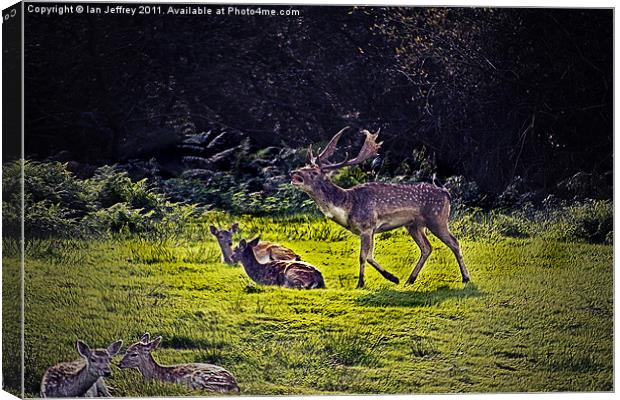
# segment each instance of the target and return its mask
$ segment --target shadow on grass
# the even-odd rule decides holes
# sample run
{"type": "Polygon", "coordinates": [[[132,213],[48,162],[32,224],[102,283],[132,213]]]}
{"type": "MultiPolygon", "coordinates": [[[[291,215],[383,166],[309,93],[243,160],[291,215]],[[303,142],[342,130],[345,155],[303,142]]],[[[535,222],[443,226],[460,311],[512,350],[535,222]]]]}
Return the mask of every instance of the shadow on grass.
{"type": "Polygon", "coordinates": [[[359,305],[373,307],[409,307],[430,306],[438,304],[449,299],[457,299],[475,297],[479,297],[483,295],[474,284],[469,283],[460,288],[451,288],[447,286],[440,287],[430,292],[420,292],[410,289],[398,290],[390,289],[386,289],[364,295],[355,300],[359,305]]]}

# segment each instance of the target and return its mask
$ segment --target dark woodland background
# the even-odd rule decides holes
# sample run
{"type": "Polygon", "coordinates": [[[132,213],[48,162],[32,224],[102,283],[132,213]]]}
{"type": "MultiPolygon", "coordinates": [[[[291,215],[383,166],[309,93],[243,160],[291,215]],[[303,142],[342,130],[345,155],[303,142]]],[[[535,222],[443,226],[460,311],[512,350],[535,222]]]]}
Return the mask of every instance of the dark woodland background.
{"type": "MultiPolygon", "coordinates": [[[[89,175],[98,165],[152,160],[150,166],[133,174],[176,177],[190,170],[231,169],[240,145],[246,151],[268,148],[298,148],[326,140],[343,126],[383,130],[383,168],[391,173],[412,159],[412,150],[421,151],[441,176],[461,175],[474,182],[485,192],[500,193],[517,178],[534,192],[567,194],[566,180],[578,174],[579,186],[590,197],[610,197],[612,180],[612,10],[433,8],[300,7],[300,17],[173,17],[169,16],[109,17],[74,15],[63,18],[28,15],[26,21],[26,153],[29,158],[68,161],[78,175],[89,175]]],[[[342,144],[359,145],[360,136],[349,133],[342,144]]]]}

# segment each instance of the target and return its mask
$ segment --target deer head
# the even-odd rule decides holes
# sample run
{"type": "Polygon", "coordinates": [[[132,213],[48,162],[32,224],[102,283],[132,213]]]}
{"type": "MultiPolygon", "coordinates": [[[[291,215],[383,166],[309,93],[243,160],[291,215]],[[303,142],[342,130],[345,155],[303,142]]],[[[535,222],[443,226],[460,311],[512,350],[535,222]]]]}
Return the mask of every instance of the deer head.
{"type": "Polygon", "coordinates": [[[233,251],[233,259],[241,261],[245,255],[245,257],[254,257],[253,248],[257,246],[260,240],[260,237],[257,237],[250,241],[246,241],[245,239],[240,240],[239,244],[235,248],[233,251]]]}
{"type": "Polygon", "coordinates": [[[355,158],[348,159],[348,153],[343,161],[333,163],[328,160],[336,151],[339,139],[342,135],[349,127],[345,127],[334,135],[326,147],[315,156],[310,145],[308,151],[308,165],[294,171],[292,175],[292,184],[302,190],[310,194],[317,193],[328,179],[328,174],[343,167],[357,165],[377,155],[381,144],[376,142],[380,130],[373,134],[367,130],[362,131],[365,135],[365,141],[359,153],[355,158]]]}
{"type": "Polygon", "coordinates": [[[111,376],[110,364],[112,360],[112,357],[118,353],[122,345],[122,339],[113,343],[105,349],[95,349],[91,350],[89,346],[85,342],[78,340],[76,344],[78,352],[84,359],[86,363],[86,368],[90,375],[94,376],[107,377],[111,376]]]}
{"type": "Polygon", "coordinates": [[[138,342],[129,346],[123,358],[118,365],[121,368],[135,368],[139,369],[144,366],[149,364],[151,362],[150,353],[158,347],[162,339],[161,335],[151,341],[149,333],[145,333],[138,342]]]}
{"type": "Polygon", "coordinates": [[[232,239],[233,235],[237,232],[239,224],[236,222],[231,225],[230,229],[226,230],[224,229],[218,230],[214,225],[210,225],[210,231],[216,238],[221,250],[222,254],[222,261],[227,264],[232,265],[236,264],[232,256],[232,243],[233,245],[232,239]]]}

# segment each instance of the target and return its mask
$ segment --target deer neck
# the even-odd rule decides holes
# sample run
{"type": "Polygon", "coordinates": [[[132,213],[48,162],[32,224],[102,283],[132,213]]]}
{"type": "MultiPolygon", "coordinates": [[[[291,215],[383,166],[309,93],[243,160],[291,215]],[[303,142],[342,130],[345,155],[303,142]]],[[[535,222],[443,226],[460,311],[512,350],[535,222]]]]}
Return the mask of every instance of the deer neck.
{"type": "Polygon", "coordinates": [[[348,224],[348,209],[349,197],[346,190],[338,186],[328,179],[325,179],[317,184],[314,191],[310,195],[315,201],[320,210],[328,217],[341,225],[346,227],[348,224]]]}
{"type": "Polygon", "coordinates": [[[166,380],[168,377],[168,372],[170,367],[163,366],[157,363],[154,359],[150,353],[145,362],[140,365],[138,369],[146,380],[154,380],[152,379],[166,380]]]}
{"type": "Polygon", "coordinates": [[[222,261],[227,264],[230,265],[234,265],[235,263],[232,259],[232,251],[231,247],[224,244],[220,244],[220,246],[222,254],[222,261]]]}
{"type": "Polygon", "coordinates": [[[264,265],[259,263],[252,248],[248,247],[243,252],[241,257],[241,261],[245,271],[250,278],[255,281],[260,282],[262,278],[262,273],[264,269],[264,265]]]}
{"type": "Polygon", "coordinates": [[[99,378],[99,375],[92,374],[88,371],[88,367],[86,365],[74,376],[74,382],[72,386],[74,391],[80,395],[81,395],[87,392],[99,378]]]}

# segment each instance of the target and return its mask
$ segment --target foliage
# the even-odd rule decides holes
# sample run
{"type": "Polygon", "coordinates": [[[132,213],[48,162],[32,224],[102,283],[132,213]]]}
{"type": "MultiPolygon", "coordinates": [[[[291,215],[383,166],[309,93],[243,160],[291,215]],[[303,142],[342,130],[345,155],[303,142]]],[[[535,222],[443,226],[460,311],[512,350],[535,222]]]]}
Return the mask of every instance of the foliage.
{"type": "MultiPolygon", "coordinates": [[[[413,148],[434,160],[431,166],[441,176],[463,175],[486,192],[500,194],[517,175],[529,181],[533,190],[554,191],[554,185],[582,171],[593,178],[612,171],[613,71],[613,11],[606,9],[558,9],[425,7],[298,6],[299,15],[251,20],[225,15],[204,27],[194,17],[151,15],[128,27],[121,19],[102,19],[87,13],[68,19],[31,15],[25,47],[24,73],[30,95],[25,100],[26,132],[37,132],[36,140],[26,140],[26,156],[100,165],[156,159],[160,178],[206,177],[215,170],[232,168],[246,138],[253,150],[276,146],[293,149],[327,141],[341,126],[374,130],[382,128],[383,156],[389,156],[388,176],[404,162],[411,164],[409,173],[418,173],[413,148]],[[73,90],[66,90],[66,82],[71,82],[73,90]]],[[[593,198],[611,197],[610,173],[595,186],[606,188],[593,198]]],[[[359,139],[348,132],[341,140],[347,151],[359,139]]],[[[566,187],[581,191],[594,186],[573,180],[566,187]]],[[[418,179],[430,178],[425,165],[418,179]]]]}
{"type": "Polygon", "coordinates": [[[550,224],[549,235],[554,238],[559,240],[572,241],[578,240],[596,243],[600,243],[613,244],[613,204],[611,201],[599,200],[588,200],[568,206],[565,210],[550,211],[549,215],[550,224]]]}
{"type": "Polygon", "coordinates": [[[583,242],[613,244],[613,203],[605,200],[585,200],[587,201],[561,205],[555,204],[547,204],[540,208],[533,207],[531,203],[526,203],[520,208],[513,211],[497,211],[485,212],[479,208],[461,209],[457,208],[453,214],[451,226],[456,235],[467,237],[473,240],[484,240],[488,239],[497,240],[502,237],[538,237],[569,242],[583,242]]]}
{"type": "Polygon", "coordinates": [[[347,188],[370,181],[371,179],[370,175],[359,166],[353,166],[349,167],[345,167],[341,169],[336,171],[331,178],[334,183],[342,187],[347,188]]]}
{"type": "Polygon", "coordinates": [[[446,179],[445,187],[449,190],[453,203],[457,206],[476,206],[481,201],[482,195],[478,186],[474,181],[468,181],[464,176],[453,176],[446,179]]]}
{"type": "MultiPolygon", "coordinates": [[[[315,219],[322,216],[311,198],[288,183],[280,183],[270,190],[250,191],[251,182],[238,180],[223,172],[214,173],[208,181],[180,178],[150,182],[146,179],[132,182],[127,173],[110,166],[100,167],[90,179],[79,179],[67,171],[65,164],[28,161],[24,164],[25,180],[25,231],[27,237],[68,237],[92,234],[126,234],[139,233],[154,237],[164,237],[182,229],[197,211],[204,209],[225,210],[235,215],[269,216],[277,219],[288,218],[294,221],[315,219]]],[[[550,196],[537,207],[530,200],[532,195],[523,188],[522,180],[516,179],[495,202],[504,206],[491,210],[485,210],[476,206],[483,197],[477,185],[461,176],[447,178],[445,185],[452,195],[452,227],[457,234],[474,240],[495,239],[506,236],[518,238],[542,236],[564,241],[582,241],[596,243],[610,243],[613,239],[613,203],[606,200],[589,200],[570,202],[550,196]]],[[[19,163],[10,163],[5,166],[3,177],[4,190],[3,213],[5,226],[4,236],[19,237],[20,231],[19,163]]],[[[339,170],[332,179],[346,188],[370,180],[372,176],[358,167],[339,170]]],[[[329,223],[313,227],[313,232],[302,232],[294,225],[287,234],[297,239],[340,238],[340,234],[333,235],[329,223]]]]}
{"type": "Polygon", "coordinates": [[[178,230],[193,213],[195,206],[174,204],[168,201],[166,197],[149,188],[145,179],[137,182],[131,181],[126,172],[118,172],[114,167],[106,166],[99,168],[91,179],[80,180],[67,170],[67,165],[55,162],[49,163],[26,161],[22,170],[18,162],[5,164],[3,174],[3,209],[4,235],[15,237],[20,236],[21,214],[21,193],[19,181],[23,173],[24,187],[24,233],[27,238],[33,238],[54,236],[61,237],[78,237],[89,234],[126,233],[148,233],[155,234],[178,230]]]}

